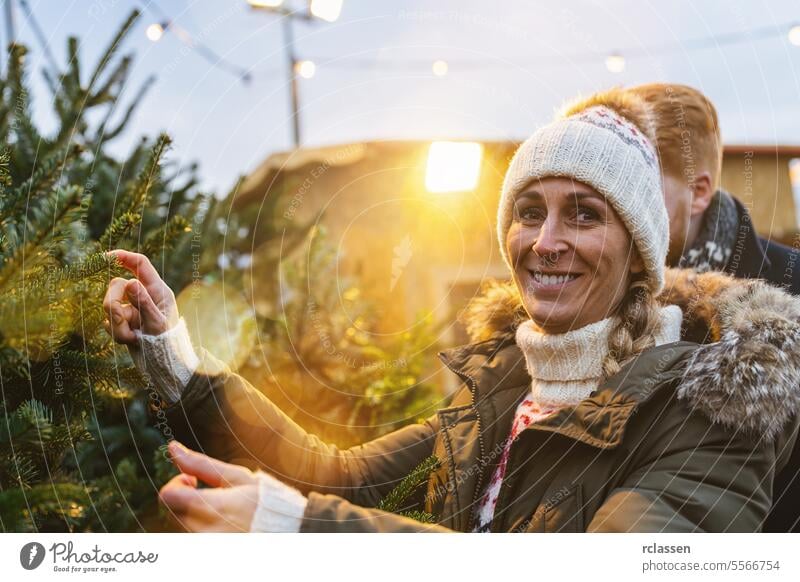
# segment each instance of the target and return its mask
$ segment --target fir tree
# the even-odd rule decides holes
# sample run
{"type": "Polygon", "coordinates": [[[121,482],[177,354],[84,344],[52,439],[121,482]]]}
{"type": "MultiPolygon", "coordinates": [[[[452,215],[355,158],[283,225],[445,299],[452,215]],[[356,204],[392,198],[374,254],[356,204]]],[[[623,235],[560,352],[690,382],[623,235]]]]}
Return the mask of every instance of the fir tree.
{"type": "MultiPolygon", "coordinates": [[[[336,255],[312,223],[295,225],[280,220],[283,195],[275,192],[259,203],[258,212],[229,213],[228,204],[197,193],[197,166],[183,168],[164,160],[170,138],[141,139],[124,160],[110,155],[107,145],[124,133],[153,80],[147,80],[130,101],[123,100],[133,56],[120,54],[124,38],[139,16],[135,11],[124,23],[88,76],[81,71],[78,39],[68,39],[68,65],[56,77],[46,76],[59,126],[52,135],[41,135],[31,115],[31,93],[27,90],[24,46],[10,46],[5,78],[0,78],[0,351],[0,531],[122,531],[163,529],[155,494],[173,471],[161,449],[166,437],[149,415],[151,392],[126,355],[103,330],[102,299],[111,276],[130,276],[103,252],[119,246],[147,254],[176,293],[194,280],[193,265],[204,279],[218,278],[227,269],[225,281],[246,294],[248,277],[259,277],[260,296],[249,295],[264,339],[241,372],[309,430],[345,446],[372,438],[431,413],[438,390],[421,380],[434,334],[433,327],[380,342],[370,334],[380,312],[364,298],[356,280],[336,279],[336,255]],[[323,348],[322,333],[335,348],[332,354],[323,348]],[[229,264],[251,266],[231,272],[229,264]],[[347,302],[347,313],[341,312],[340,296],[347,302]],[[290,388],[294,397],[287,401],[284,389],[290,388]],[[262,352],[268,355],[268,367],[263,367],[262,352]],[[343,432],[331,431],[332,426],[347,427],[343,432]]],[[[419,470],[402,487],[411,488],[425,471],[419,470]]]]}
{"type": "Polygon", "coordinates": [[[60,125],[54,135],[41,135],[31,116],[31,93],[27,90],[24,46],[10,46],[6,76],[0,80],[0,136],[4,144],[0,160],[0,469],[0,529],[7,531],[124,530],[151,528],[157,518],[155,492],[170,470],[159,448],[165,439],[147,420],[147,385],[103,329],[102,299],[110,277],[128,275],[103,252],[118,245],[148,253],[155,261],[187,234],[186,216],[194,216],[202,198],[192,194],[195,184],[192,168],[187,179],[161,165],[170,139],[143,140],[126,160],[115,160],[106,153],[106,144],[122,133],[151,81],[147,82],[126,107],[121,99],[133,57],[119,55],[122,41],[138,16],[136,11],[126,21],[88,77],[81,75],[78,39],[68,39],[69,66],[56,78],[46,77],[60,125]],[[91,124],[90,112],[102,121],[91,124]]]}

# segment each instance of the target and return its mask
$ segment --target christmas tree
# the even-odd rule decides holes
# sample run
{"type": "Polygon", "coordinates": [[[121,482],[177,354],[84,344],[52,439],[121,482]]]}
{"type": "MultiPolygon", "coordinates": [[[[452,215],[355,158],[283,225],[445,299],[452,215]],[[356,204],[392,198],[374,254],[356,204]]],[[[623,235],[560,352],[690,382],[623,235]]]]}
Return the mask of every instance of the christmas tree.
{"type": "MultiPolygon", "coordinates": [[[[281,218],[291,191],[270,193],[257,207],[230,212],[237,188],[222,202],[198,192],[197,166],[180,167],[164,158],[171,142],[166,135],[141,139],[125,158],[110,155],[108,145],[126,131],[153,80],[146,81],[129,101],[122,98],[134,57],[120,54],[124,38],[139,16],[132,12],[88,75],[82,72],[78,39],[67,40],[68,65],[58,75],[45,74],[59,128],[51,135],[42,135],[32,117],[23,46],[12,45],[0,84],[0,189],[0,531],[153,531],[168,527],[157,505],[157,490],[174,472],[162,449],[169,432],[155,417],[154,395],[127,355],[104,330],[102,300],[110,278],[129,275],[103,253],[118,246],[146,254],[175,292],[225,283],[225,293],[238,293],[248,306],[260,342],[246,345],[240,371],[309,430],[341,445],[360,443],[431,413],[438,390],[422,381],[435,334],[431,325],[414,333],[378,341],[372,333],[380,311],[365,298],[355,279],[336,277],[337,257],[320,229],[309,224],[289,224],[281,218]],[[340,311],[342,297],[350,315],[357,314],[356,326],[340,311]]],[[[386,508],[397,507],[426,472],[426,464],[393,495],[386,508]]]]}
{"type": "Polygon", "coordinates": [[[119,55],[120,45],[139,14],[133,12],[87,77],[81,73],[78,40],[68,40],[68,67],[55,78],[46,75],[59,125],[54,135],[41,135],[31,115],[31,94],[27,87],[24,46],[10,46],[5,78],[0,79],[0,131],[4,144],[0,165],[0,391],[0,528],[6,531],[120,530],[147,529],[147,520],[156,518],[155,491],[171,470],[159,448],[165,439],[147,418],[145,382],[101,327],[105,317],[101,301],[110,277],[126,275],[116,263],[105,256],[104,251],[121,245],[147,253],[155,261],[188,234],[189,226],[184,216],[193,216],[203,197],[194,196],[194,168],[185,176],[161,162],[170,143],[167,135],[140,142],[128,158],[118,161],[107,154],[107,145],[122,133],[151,82],[147,82],[127,106],[121,100],[133,57],[119,55]]]}

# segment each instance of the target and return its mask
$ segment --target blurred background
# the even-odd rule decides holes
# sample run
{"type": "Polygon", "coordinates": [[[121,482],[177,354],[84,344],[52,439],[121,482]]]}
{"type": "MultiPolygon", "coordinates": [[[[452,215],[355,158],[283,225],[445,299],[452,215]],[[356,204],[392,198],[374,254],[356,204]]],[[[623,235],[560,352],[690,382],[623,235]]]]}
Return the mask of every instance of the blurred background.
{"type": "Polygon", "coordinates": [[[128,357],[102,330],[101,298],[109,275],[118,274],[100,252],[118,245],[147,254],[176,293],[194,340],[231,365],[309,430],[346,447],[430,415],[455,387],[456,377],[441,370],[436,351],[469,341],[457,316],[486,280],[508,276],[495,243],[494,218],[502,177],[517,144],[549,119],[563,101],[617,85],[663,82],[686,83],[708,94],[718,109],[725,148],[722,185],[746,204],[760,234],[792,245],[800,228],[800,16],[796,1],[504,1],[374,2],[366,0],[88,1],[3,0],[0,31],[9,56],[2,62],[0,124],[6,147],[2,164],[6,198],[0,205],[0,375],[6,428],[0,431],[0,524],[4,530],[150,530],[163,528],[155,504],[155,490],[172,471],[159,452],[170,428],[152,424],[153,405],[128,357]]]}
{"type": "MultiPolygon", "coordinates": [[[[547,120],[564,100],[612,86],[664,81],[689,84],[705,92],[718,107],[727,154],[722,185],[741,197],[753,214],[758,230],[786,243],[798,230],[796,158],[800,157],[799,81],[800,21],[796,3],[790,1],[734,3],[719,1],[634,2],[630,1],[506,2],[494,9],[479,1],[377,3],[364,0],[245,0],[222,3],[191,1],[24,2],[6,2],[6,32],[30,47],[30,71],[47,70],[68,59],[62,38],[79,35],[81,57],[91,62],[100,57],[111,34],[132,8],[142,10],[120,49],[136,54],[122,95],[140,100],[134,118],[108,151],[125,155],[141,136],[167,131],[173,139],[171,160],[184,165],[199,162],[198,187],[225,199],[237,210],[275,193],[294,196],[292,220],[309,219],[321,213],[346,262],[345,271],[363,275],[403,326],[420,308],[448,318],[452,306],[471,294],[484,275],[503,275],[491,230],[496,193],[513,146],[547,120]],[[392,259],[396,248],[407,253],[406,277],[391,278],[392,259]],[[472,141],[474,148],[441,145],[439,158],[428,150],[432,141],[472,141]],[[447,182],[447,174],[455,167],[464,184],[447,182]],[[241,175],[249,176],[239,189],[234,186],[241,175]]],[[[34,99],[33,112],[45,130],[58,124],[46,99],[34,99]]],[[[42,76],[31,74],[32,92],[44,94],[42,76]]],[[[240,267],[249,260],[236,252],[240,267]]]]}

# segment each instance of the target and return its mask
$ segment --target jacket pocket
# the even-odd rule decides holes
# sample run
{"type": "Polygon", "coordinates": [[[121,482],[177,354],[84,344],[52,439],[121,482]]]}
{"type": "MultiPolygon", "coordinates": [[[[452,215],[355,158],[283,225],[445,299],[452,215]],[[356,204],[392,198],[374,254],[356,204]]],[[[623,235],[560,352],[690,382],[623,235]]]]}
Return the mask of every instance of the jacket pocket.
{"type": "Polygon", "coordinates": [[[564,486],[553,494],[538,508],[531,518],[526,532],[567,533],[585,532],[585,528],[583,516],[583,500],[581,484],[570,486],[564,486]]]}

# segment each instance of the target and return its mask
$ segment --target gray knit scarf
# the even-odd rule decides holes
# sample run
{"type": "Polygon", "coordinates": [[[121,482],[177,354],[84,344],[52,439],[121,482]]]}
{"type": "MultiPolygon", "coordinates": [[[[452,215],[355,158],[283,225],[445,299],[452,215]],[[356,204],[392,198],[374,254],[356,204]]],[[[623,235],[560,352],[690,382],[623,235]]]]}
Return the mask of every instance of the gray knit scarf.
{"type": "Polygon", "coordinates": [[[702,226],[697,238],[689,249],[685,251],[678,264],[679,268],[690,268],[698,272],[723,271],[727,265],[732,253],[737,237],[739,222],[739,217],[735,203],[730,195],[722,190],[718,190],[713,197],[711,202],[704,214],[702,226]]]}

